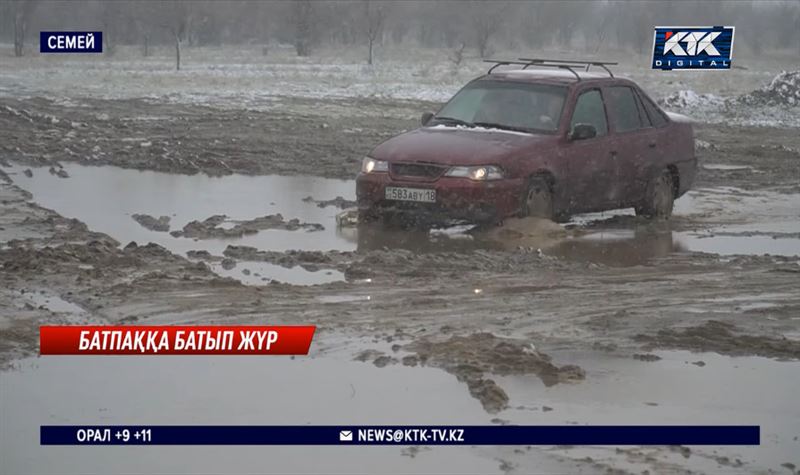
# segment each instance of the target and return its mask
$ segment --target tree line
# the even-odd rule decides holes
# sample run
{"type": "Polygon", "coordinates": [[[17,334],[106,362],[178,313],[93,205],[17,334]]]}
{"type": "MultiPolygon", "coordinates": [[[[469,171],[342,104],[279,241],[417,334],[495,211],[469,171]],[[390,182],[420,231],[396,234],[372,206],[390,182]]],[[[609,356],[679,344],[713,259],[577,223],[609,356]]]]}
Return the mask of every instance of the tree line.
{"type": "Polygon", "coordinates": [[[178,0],[153,1],[149,0],[0,0],[0,41],[13,44],[14,56],[22,56],[38,47],[38,30],[103,30],[105,55],[113,55],[118,45],[139,45],[144,56],[151,54],[153,45],[174,45],[178,68],[182,47],[252,44],[263,45],[265,54],[273,44],[292,45],[298,56],[309,56],[323,46],[360,47],[365,49],[365,62],[372,64],[376,45],[413,45],[432,48],[449,48],[460,61],[466,48],[483,58],[500,49],[531,49],[556,47],[597,54],[608,48],[644,53],[652,46],[653,25],[735,25],[737,29],[736,49],[743,47],[755,54],[774,49],[790,49],[800,53],[800,0],[761,1],[665,0],[660,2],[599,0],[563,1],[448,0],[421,1],[342,0],[338,1],[178,0]]]}

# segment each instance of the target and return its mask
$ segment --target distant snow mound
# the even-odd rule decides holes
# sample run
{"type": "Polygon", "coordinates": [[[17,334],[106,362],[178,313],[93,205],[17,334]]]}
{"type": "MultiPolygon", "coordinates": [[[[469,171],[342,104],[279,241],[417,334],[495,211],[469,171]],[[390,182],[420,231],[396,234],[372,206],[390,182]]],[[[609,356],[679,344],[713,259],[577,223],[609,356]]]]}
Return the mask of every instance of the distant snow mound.
{"type": "Polygon", "coordinates": [[[691,108],[720,106],[724,105],[725,101],[722,97],[712,94],[698,94],[691,90],[680,90],[662,98],[658,101],[665,109],[682,109],[691,108]]]}
{"type": "Polygon", "coordinates": [[[739,101],[745,104],[752,105],[771,105],[800,106],[800,71],[784,71],[779,74],[766,86],[760,89],[744,95],[740,96],[739,101]]]}

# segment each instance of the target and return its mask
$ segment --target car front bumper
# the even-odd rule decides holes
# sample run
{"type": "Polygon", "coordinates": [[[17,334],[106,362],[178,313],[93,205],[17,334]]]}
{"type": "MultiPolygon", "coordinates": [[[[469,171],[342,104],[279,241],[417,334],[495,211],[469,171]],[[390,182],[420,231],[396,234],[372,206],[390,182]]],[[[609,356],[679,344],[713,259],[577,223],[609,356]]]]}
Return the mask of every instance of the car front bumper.
{"type": "Polygon", "coordinates": [[[359,212],[377,215],[388,212],[397,212],[410,214],[437,221],[444,220],[460,220],[474,222],[482,222],[502,219],[518,212],[520,208],[523,180],[519,179],[508,179],[485,181],[475,181],[463,178],[449,177],[441,177],[434,181],[403,180],[391,177],[388,173],[361,173],[356,180],[356,193],[359,212]],[[385,190],[386,186],[431,189],[436,189],[436,203],[430,203],[390,200],[385,199],[385,190]]]}

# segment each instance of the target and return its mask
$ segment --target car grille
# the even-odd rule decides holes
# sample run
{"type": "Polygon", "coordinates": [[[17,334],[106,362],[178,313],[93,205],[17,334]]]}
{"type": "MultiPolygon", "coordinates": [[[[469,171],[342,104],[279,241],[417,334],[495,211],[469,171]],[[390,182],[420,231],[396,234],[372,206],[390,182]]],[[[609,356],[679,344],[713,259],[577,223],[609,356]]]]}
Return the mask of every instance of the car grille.
{"type": "Polygon", "coordinates": [[[396,163],[392,163],[390,166],[392,175],[411,177],[430,178],[437,178],[445,172],[446,168],[438,165],[422,164],[396,163]]]}

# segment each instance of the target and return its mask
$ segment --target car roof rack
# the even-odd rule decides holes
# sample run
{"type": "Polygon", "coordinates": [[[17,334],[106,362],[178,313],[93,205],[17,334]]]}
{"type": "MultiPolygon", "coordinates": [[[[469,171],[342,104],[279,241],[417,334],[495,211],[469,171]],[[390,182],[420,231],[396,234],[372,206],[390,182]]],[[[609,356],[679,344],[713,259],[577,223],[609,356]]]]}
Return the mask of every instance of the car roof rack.
{"type": "Polygon", "coordinates": [[[552,67],[569,70],[579,82],[582,77],[574,70],[581,68],[588,72],[591,66],[598,66],[605,70],[613,79],[613,72],[606,66],[611,65],[617,65],[617,62],[597,61],[569,60],[564,60],[537,58],[518,58],[518,60],[484,60],[484,62],[493,63],[495,64],[489,69],[487,74],[491,74],[493,70],[500,66],[509,65],[523,65],[522,69],[526,69],[531,66],[548,67],[552,67]]]}
{"type": "Polygon", "coordinates": [[[598,66],[605,70],[612,78],[614,77],[613,72],[606,66],[611,65],[618,65],[618,62],[599,61],[591,60],[593,61],[577,60],[559,60],[535,58],[519,58],[519,60],[528,62],[532,65],[552,64],[556,65],[559,64],[580,65],[584,65],[587,72],[591,66],[598,66]]]}

